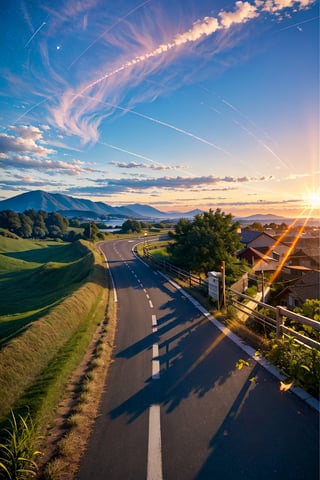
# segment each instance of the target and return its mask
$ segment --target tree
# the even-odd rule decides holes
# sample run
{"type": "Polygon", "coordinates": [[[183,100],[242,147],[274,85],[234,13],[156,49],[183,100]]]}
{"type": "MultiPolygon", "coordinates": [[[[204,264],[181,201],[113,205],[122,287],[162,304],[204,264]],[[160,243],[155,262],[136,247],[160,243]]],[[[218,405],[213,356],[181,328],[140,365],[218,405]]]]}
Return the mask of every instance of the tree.
{"type": "Polygon", "coordinates": [[[38,211],[40,212],[35,212],[33,227],[33,236],[36,238],[44,238],[48,235],[48,231],[46,226],[45,221],[48,215],[47,213],[43,211],[38,211]]]}
{"type": "Polygon", "coordinates": [[[62,238],[67,232],[68,224],[68,220],[60,214],[57,212],[53,212],[48,214],[48,216],[46,220],[46,225],[48,230],[49,236],[55,238],[59,237],[62,238]]]}
{"type": "Polygon", "coordinates": [[[100,234],[98,226],[94,223],[96,222],[89,222],[89,223],[85,225],[84,231],[83,234],[85,238],[94,241],[98,239],[96,238],[100,238],[100,234]]]}
{"type": "Polygon", "coordinates": [[[32,220],[29,216],[24,213],[23,212],[20,216],[21,226],[18,231],[18,235],[22,237],[23,238],[28,238],[32,237],[32,230],[33,224],[32,220]]]}
{"type": "Polygon", "coordinates": [[[174,262],[183,268],[198,273],[206,273],[213,270],[220,272],[221,262],[225,260],[226,274],[231,274],[234,269],[234,263],[238,262],[234,256],[235,252],[241,248],[240,237],[238,231],[240,224],[232,221],[233,219],[232,215],[223,213],[219,208],[214,212],[211,208],[208,212],[204,212],[195,216],[193,222],[186,219],[180,219],[175,228],[175,233],[171,233],[171,237],[174,241],[168,248],[173,257],[174,262]]]}
{"type": "Polygon", "coordinates": [[[133,232],[139,233],[141,230],[141,224],[139,221],[132,219],[127,219],[122,225],[121,229],[121,233],[135,233],[133,232]]]}

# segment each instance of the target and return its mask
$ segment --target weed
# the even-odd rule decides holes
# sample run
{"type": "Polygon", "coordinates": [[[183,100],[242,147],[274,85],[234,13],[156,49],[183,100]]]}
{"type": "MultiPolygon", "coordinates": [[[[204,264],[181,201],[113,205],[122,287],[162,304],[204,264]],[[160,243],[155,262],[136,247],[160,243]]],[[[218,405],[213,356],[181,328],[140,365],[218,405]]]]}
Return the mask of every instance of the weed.
{"type": "Polygon", "coordinates": [[[35,429],[30,415],[23,417],[20,414],[17,420],[13,411],[11,412],[10,428],[5,429],[4,433],[6,440],[0,444],[0,478],[11,480],[20,480],[36,476],[38,469],[35,459],[41,452],[33,450],[33,444],[35,437],[35,429]]]}

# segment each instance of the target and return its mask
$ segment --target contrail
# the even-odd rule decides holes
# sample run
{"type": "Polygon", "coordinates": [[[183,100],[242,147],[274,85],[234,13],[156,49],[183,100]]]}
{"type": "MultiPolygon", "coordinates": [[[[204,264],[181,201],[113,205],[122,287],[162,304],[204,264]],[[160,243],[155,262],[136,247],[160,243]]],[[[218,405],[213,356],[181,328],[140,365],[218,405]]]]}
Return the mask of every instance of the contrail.
{"type": "Polygon", "coordinates": [[[81,95],[88,90],[96,86],[102,82],[126,69],[137,65],[153,57],[159,56],[169,51],[186,43],[192,43],[204,36],[208,36],[220,29],[223,28],[219,23],[218,19],[211,17],[205,17],[201,22],[197,22],[186,32],[182,34],[178,34],[174,37],[173,41],[166,44],[161,44],[151,52],[145,53],[128,61],[119,67],[112,71],[108,72],[99,78],[93,81],[86,86],[76,95],[74,99],[81,95]]]}
{"type": "MultiPolygon", "coordinates": [[[[161,125],[190,137],[194,139],[212,147],[224,153],[229,156],[232,155],[217,145],[205,139],[185,130],[163,121],[154,118],[130,109],[122,107],[121,106],[112,104],[108,102],[99,101],[97,102],[102,103],[111,107],[122,111],[127,112],[157,124],[161,125]]],[[[95,100],[94,97],[85,96],[85,98],[91,98],[95,100]]]]}
{"type": "Polygon", "coordinates": [[[164,165],[151,159],[150,158],[143,155],[138,154],[114,145],[107,143],[99,141],[98,142],[98,143],[105,146],[118,151],[122,152],[141,159],[151,162],[151,163],[157,165],[162,166],[164,165]]]}
{"type": "MultiPolygon", "coordinates": [[[[290,167],[271,149],[266,143],[250,130],[246,127],[238,122],[237,120],[233,119],[233,122],[240,128],[244,131],[251,136],[259,143],[270,153],[285,167],[290,170],[290,167]]],[[[222,102],[238,114],[248,122],[256,129],[258,128],[255,124],[238,109],[230,103],[220,97],[222,102]]]]}
{"type": "Polygon", "coordinates": [[[279,30],[278,30],[279,32],[296,27],[297,27],[303,24],[311,22],[311,21],[319,19],[319,16],[315,16],[310,19],[305,20],[298,23],[296,23],[292,25],[290,25],[279,30]]]}
{"type": "Polygon", "coordinates": [[[42,22],[42,24],[38,28],[32,35],[25,45],[24,47],[25,49],[37,34],[43,27],[45,24],[46,26],[46,22],[42,22]]]}
{"type": "Polygon", "coordinates": [[[107,33],[111,31],[113,28],[119,24],[133,13],[152,1],[153,0],[146,0],[134,8],[130,10],[127,14],[120,18],[115,21],[111,26],[106,29],[81,52],[70,64],[68,68],[68,69],[72,67],[93,45],[101,38],[107,33]]]}

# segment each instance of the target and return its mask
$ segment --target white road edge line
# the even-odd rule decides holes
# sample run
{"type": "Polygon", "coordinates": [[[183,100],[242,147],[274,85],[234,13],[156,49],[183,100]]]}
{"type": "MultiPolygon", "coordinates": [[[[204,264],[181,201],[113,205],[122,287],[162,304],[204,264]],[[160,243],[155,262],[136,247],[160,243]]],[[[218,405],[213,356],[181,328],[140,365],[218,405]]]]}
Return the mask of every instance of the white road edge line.
{"type": "Polygon", "coordinates": [[[162,465],[161,438],[160,417],[160,405],[151,405],[149,411],[149,428],[148,451],[147,476],[147,480],[163,480],[162,465]]]}
{"type": "Polygon", "coordinates": [[[105,260],[107,267],[111,280],[114,296],[114,302],[117,303],[118,301],[117,293],[114,281],[111,270],[108,263],[107,258],[103,251],[101,249],[99,244],[97,244],[97,245],[105,260]]]}
{"type": "MultiPolygon", "coordinates": [[[[204,316],[233,342],[249,356],[280,381],[286,378],[281,371],[262,357],[256,355],[256,350],[245,343],[246,342],[232,332],[214,317],[181,287],[175,283],[172,279],[160,271],[159,274],[189,300],[204,316]]],[[[291,387],[290,391],[318,412],[320,412],[320,402],[314,397],[307,393],[299,387],[291,387]]]]}

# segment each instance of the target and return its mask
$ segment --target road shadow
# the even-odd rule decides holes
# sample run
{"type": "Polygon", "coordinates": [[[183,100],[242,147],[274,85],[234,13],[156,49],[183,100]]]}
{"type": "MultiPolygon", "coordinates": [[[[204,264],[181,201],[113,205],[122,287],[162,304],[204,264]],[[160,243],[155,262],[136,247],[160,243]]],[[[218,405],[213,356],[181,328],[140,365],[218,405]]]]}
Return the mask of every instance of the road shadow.
{"type": "Polygon", "coordinates": [[[209,455],[193,480],[206,480],[212,478],[220,478],[226,480],[254,480],[258,479],[265,480],[273,479],[278,480],[319,480],[319,426],[316,412],[290,392],[280,392],[279,385],[264,369],[257,364],[253,364],[253,369],[250,364],[250,374],[228,410],[220,427],[213,435],[208,446],[209,455]]]}
{"type": "Polygon", "coordinates": [[[150,377],[146,379],[144,387],[108,413],[112,419],[125,414],[128,423],[132,422],[154,403],[164,406],[167,412],[171,412],[185,399],[191,394],[201,397],[217,385],[223,384],[236,369],[234,358],[229,358],[223,354],[223,344],[226,340],[225,336],[215,329],[205,317],[198,315],[197,319],[180,329],[176,329],[178,323],[177,319],[159,328],[158,332],[153,333],[126,349],[118,353],[119,357],[129,358],[133,355],[138,354],[143,349],[151,348],[154,342],[159,342],[159,358],[161,369],[161,375],[159,380],[154,380],[150,377]],[[167,335],[172,329],[176,331],[171,335],[167,335]]]}

